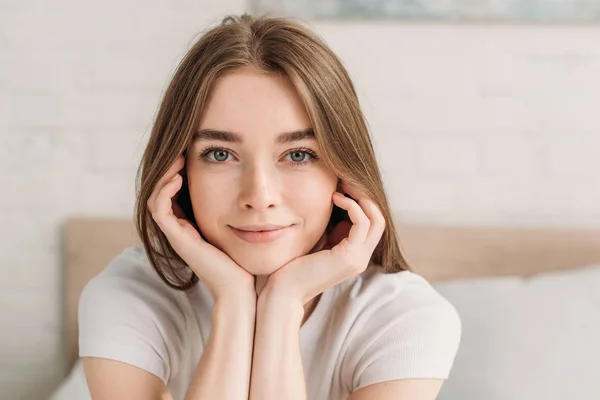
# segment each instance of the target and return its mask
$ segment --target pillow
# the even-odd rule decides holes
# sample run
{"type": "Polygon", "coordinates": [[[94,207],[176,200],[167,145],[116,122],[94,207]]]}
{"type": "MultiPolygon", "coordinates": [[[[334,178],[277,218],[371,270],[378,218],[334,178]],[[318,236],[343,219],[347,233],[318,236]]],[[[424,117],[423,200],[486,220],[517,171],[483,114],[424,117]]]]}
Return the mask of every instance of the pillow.
{"type": "Polygon", "coordinates": [[[434,283],[435,288],[456,307],[462,321],[462,338],[452,371],[439,396],[439,400],[477,399],[496,400],[538,399],[551,400],[578,399],[600,399],[598,361],[600,354],[600,264],[576,269],[541,274],[530,278],[512,277],[476,278],[434,283]]]}
{"type": "Polygon", "coordinates": [[[82,364],[81,359],[77,359],[77,360],[68,376],[54,392],[48,400],[91,400],[91,398],[85,377],[82,364]]]}

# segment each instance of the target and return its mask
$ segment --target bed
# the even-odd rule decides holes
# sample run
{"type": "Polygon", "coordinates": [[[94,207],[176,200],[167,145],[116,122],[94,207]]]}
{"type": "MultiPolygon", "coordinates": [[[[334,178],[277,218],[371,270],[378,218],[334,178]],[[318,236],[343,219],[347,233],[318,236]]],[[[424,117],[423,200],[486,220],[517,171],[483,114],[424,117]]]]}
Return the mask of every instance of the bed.
{"type": "MultiPolygon", "coordinates": [[[[524,296],[539,289],[540,285],[529,288],[523,283],[539,277],[555,277],[551,282],[556,283],[556,276],[572,277],[573,273],[586,282],[597,276],[600,282],[600,229],[586,229],[480,227],[423,225],[409,225],[397,223],[402,250],[413,270],[426,278],[456,305],[463,320],[463,339],[457,360],[464,364],[472,364],[467,356],[461,358],[463,344],[471,337],[470,330],[471,318],[479,324],[489,311],[481,309],[476,312],[463,308],[473,303],[481,303],[480,308],[492,302],[502,303],[501,290],[511,290],[511,298],[517,295],[524,296]],[[468,291],[477,286],[477,297],[468,297],[468,291]],[[489,295],[490,287],[499,298],[481,298],[489,295]],[[584,270],[584,276],[579,277],[584,270]]],[[[65,301],[66,358],[68,362],[69,374],[52,395],[51,400],[78,399],[89,399],[80,362],[77,357],[77,305],[80,293],[87,282],[104,268],[119,253],[126,247],[139,243],[133,222],[127,219],[89,218],[74,218],[67,221],[64,232],[65,301]]],[[[457,399],[458,392],[452,392],[457,385],[451,378],[440,393],[440,399],[457,399]]],[[[591,308],[597,306],[600,315],[600,296],[592,300],[591,308]]],[[[465,352],[471,357],[488,343],[465,352]]],[[[478,394],[489,400],[493,400],[496,392],[478,394]]],[[[461,367],[456,374],[462,373],[470,367],[461,367]]],[[[465,389],[469,383],[464,382],[461,390],[465,389]]],[[[525,321],[531,316],[523,315],[525,321]]],[[[591,332],[596,334],[595,325],[591,332]]],[[[548,329],[544,326],[536,329],[548,329]]]]}

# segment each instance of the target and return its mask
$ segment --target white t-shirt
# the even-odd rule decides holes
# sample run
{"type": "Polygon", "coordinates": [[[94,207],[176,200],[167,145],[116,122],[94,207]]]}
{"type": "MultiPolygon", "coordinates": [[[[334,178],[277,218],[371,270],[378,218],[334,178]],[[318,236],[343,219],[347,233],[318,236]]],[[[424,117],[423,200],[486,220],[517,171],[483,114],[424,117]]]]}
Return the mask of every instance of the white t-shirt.
{"type": "MultiPolygon", "coordinates": [[[[313,312],[299,330],[300,346],[308,400],[346,400],[350,393],[362,387],[389,380],[411,378],[448,378],[460,342],[461,324],[456,309],[421,276],[408,271],[384,275],[377,266],[371,265],[361,274],[323,292],[313,312]]],[[[200,281],[190,294],[169,288],[152,268],[142,245],[138,244],[124,250],[97,276],[86,285],[79,301],[79,355],[106,358],[134,365],[155,375],[163,381],[175,400],[183,399],[209,337],[213,300],[208,290],[200,281]]]]}

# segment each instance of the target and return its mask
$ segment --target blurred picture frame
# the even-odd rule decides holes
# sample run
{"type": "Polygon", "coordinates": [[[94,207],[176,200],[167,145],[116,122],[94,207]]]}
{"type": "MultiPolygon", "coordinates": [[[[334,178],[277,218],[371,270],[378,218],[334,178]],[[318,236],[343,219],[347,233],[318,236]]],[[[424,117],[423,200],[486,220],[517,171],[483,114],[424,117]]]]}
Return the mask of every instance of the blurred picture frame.
{"type": "Polygon", "coordinates": [[[249,0],[251,13],[262,13],[273,12],[279,15],[309,19],[384,19],[470,21],[515,21],[538,22],[581,22],[600,21],[600,0],[249,0]]]}

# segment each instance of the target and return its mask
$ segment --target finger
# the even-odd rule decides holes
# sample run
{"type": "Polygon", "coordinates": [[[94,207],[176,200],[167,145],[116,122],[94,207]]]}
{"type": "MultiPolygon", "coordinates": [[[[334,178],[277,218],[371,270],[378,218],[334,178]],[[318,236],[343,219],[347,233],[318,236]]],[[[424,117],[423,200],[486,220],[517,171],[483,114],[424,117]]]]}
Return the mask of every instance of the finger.
{"type": "Polygon", "coordinates": [[[347,211],[352,224],[348,237],[349,241],[362,244],[365,242],[370,225],[370,221],[358,203],[354,200],[346,197],[339,192],[335,192],[333,196],[334,203],[339,207],[347,211]]]}
{"type": "Polygon", "coordinates": [[[179,225],[173,211],[172,198],[176,192],[180,189],[182,182],[182,177],[178,174],[173,177],[173,179],[166,183],[159,192],[154,205],[153,217],[159,225],[159,226],[167,235],[171,234],[179,229],[179,225]]]}
{"type": "Polygon", "coordinates": [[[385,219],[379,208],[374,201],[366,197],[359,200],[359,204],[360,204],[364,212],[370,221],[370,228],[366,239],[366,243],[370,245],[374,249],[379,242],[382,236],[385,229],[386,223],[385,219]]]}
{"type": "Polygon", "coordinates": [[[369,232],[367,235],[367,240],[374,248],[379,241],[385,229],[385,219],[379,208],[373,200],[362,190],[355,185],[350,184],[349,182],[343,181],[341,185],[342,189],[357,201],[365,214],[366,214],[370,221],[370,227],[369,232]]]}
{"type": "Polygon", "coordinates": [[[159,184],[165,185],[167,183],[172,179],[174,175],[179,173],[183,167],[185,163],[185,159],[184,159],[183,155],[179,155],[174,162],[169,168],[165,174],[163,175],[159,181],[159,184]]]}
{"type": "Polygon", "coordinates": [[[148,206],[152,208],[154,205],[159,192],[184,166],[185,162],[183,155],[180,155],[163,176],[159,180],[155,186],[153,191],[150,196],[148,200],[148,206]]]}

